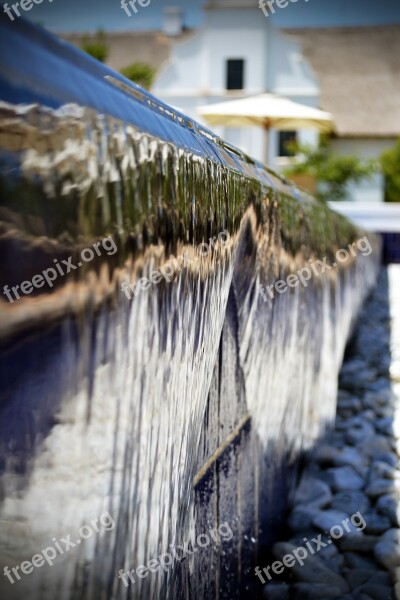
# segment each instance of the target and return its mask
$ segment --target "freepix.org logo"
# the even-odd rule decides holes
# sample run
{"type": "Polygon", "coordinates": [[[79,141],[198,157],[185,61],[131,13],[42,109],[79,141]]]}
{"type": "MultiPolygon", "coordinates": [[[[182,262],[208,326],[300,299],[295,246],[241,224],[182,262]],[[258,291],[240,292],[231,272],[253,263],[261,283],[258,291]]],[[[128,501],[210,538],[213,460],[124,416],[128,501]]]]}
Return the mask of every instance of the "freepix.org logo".
{"type": "Polygon", "coordinates": [[[10,569],[7,565],[4,568],[4,576],[8,578],[9,582],[13,584],[21,580],[21,575],[28,575],[32,573],[35,568],[40,568],[47,563],[51,568],[58,556],[67,553],[71,549],[79,545],[95,533],[101,533],[102,530],[107,532],[115,529],[115,522],[109,512],[104,512],[98,519],[94,519],[88,524],[82,525],[79,530],[79,537],[72,541],[70,533],[59,540],[55,537],[52,538],[52,544],[33,555],[30,561],[26,560],[10,569]]]}
{"type": "Polygon", "coordinates": [[[209,239],[209,244],[202,242],[197,247],[197,255],[192,259],[190,259],[187,252],[177,258],[173,255],[169,256],[169,261],[164,264],[159,270],[152,271],[148,277],[142,277],[136,284],[131,284],[127,281],[121,282],[121,289],[130,301],[132,299],[131,292],[136,296],[141,291],[147,291],[152,285],[156,285],[161,282],[163,278],[169,282],[185,268],[196,263],[210,254],[212,249],[229,248],[232,244],[231,238],[227,230],[224,230],[217,235],[209,239]]]}
{"type": "Polygon", "coordinates": [[[225,541],[230,541],[233,537],[233,532],[228,522],[224,522],[217,527],[211,529],[206,533],[202,533],[197,536],[195,540],[191,539],[185,542],[181,545],[169,544],[170,552],[165,552],[156,557],[149,560],[147,564],[138,566],[136,569],[126,570],[120,568],[118,576],[122,581],[125,587],[135,583],[135,577],[142,579],[162,569],[167,572],[177,563],[181,562],[201,549],[206,547],[213,543],[219,546],[225,541]]]}
{"type": "MultiPolygon", "coordinates": [[[[6,13],[10,20],[13,21],[15,20],[15,15],[18,19],[21,15],[20,8],[24,11],[30,11],[36,3],[36,5],[42,4],[43,0],[20,0],[20,2],[13,3],[11,8],[8,3],[3,4],[4,13],[6,13]]],[[[52,4],[53,0],[47,0],[52,4]]]]}
{"type": "Polygon", "coordinates": [[[79,261],[77,265],[72,262],[73,257],[61,260],[61,264],[57,259],[53,259],[54,265],[44,270],[39,274],[34,275],[32,280],[27,280],[10,288],[7,284],[3,288],[3,293],[11,304],[15,301],[21,299],[21,294],[28,295],[32,293],[35,289],[39,289],[46,285],[51,288],[54,286],[53,282],[61,276],[65,276],[94,259],[96,255],[101,257],[102,253],[100,246],[105,250],[108,256],[111,256],[117,252],[117,247],[111,235],[101,241],[96,242],[90,247],[83,249],[80,254],[81,261],[79,261]]]}
{"type": "Polygon", "coordinates": [[[356,531],[363,531],[367,525],[360,511],[342,521],[340,525],[333,525],[329,531],[329,536],[323,540],[321,534],[309,541],[307,538],[303,538],[304,546],[296,547],[289,543],[282,544],[286,548],[291,548],[291,551],[283,556],[281,561],[277,561],[261,570],[259,566],[255,566],[255,574],[260,580],[262,584],[267,584],[264,575],[270,580],[273,578],[270,572],[271,568],[274,574],[278,575],[282,574],[285,568],[291,568],[297,565],[303,568],[304,562],[308,556],[317,553],[322,549],[332,544],[334,540],[340,539],[346,532],[349,533],[356,531]]]}
{"type": "Polygon", "coordinates": [[[138,4],[140,8],[144,8],[148,7],[151,1],[152,0],[121,0],[121,8],[126,12],[127,16],[131,17],[132,15],[130,8],[135,14],[139,11],[138,4]]]}
{"type": "MultiPolygon", "coordinates": [[[[271,14],[275,14],[276,11],[275,6],[280,9],[286,8],[290,3],[297,3],[299,0],[259,0],[259,7],[267,18],[271,14]]],[[[307,3],[309,0],[303,0],[307,3]]]]}

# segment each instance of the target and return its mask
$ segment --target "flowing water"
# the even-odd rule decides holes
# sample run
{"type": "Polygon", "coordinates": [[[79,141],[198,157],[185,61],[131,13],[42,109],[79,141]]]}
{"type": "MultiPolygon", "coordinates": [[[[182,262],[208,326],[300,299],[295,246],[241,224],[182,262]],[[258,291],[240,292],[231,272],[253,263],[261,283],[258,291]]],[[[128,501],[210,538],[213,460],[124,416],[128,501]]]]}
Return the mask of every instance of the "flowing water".
{"type": "Polygon", "coordinates": [[[67,46],[25,24],[1,25],[0,56],[11,43],[15,50],[0,71],[0,200],[1,288],[12,288],[53,267],[55,280],[1,300],[0,509],[0,566],[14,567],[70,534],[76,542],[79,528],[108,511],[115,526],[104,527],[61,555],[11,584],[5,576],[0,584],[9,598],[51,599],[56,598],[225,599],[249,597],[254,563],[282,525],[299,458],[333,420],[338,373],[346,340],[360,305],[375,280],[379,258],[378,241],[370,235],[372,254],[352,256],[327,272],[264,303],[257,288],[293,274],[310,260],[334,261],[335,252],[365,235],[340,217],[194,123],[67,46]],[[118,571],[134,569],[186,542],[223,523],[232,535],[199,546],[192,553],[125,586],[118,571]],[[120,289],[162,269],[170,275],[133,292],[120,289]]]}

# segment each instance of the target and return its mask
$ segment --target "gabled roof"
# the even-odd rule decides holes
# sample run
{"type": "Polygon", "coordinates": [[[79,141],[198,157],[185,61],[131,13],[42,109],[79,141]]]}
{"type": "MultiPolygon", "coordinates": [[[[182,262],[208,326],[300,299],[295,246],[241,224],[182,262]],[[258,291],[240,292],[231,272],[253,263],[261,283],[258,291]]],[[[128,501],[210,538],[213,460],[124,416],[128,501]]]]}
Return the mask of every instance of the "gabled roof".
{"type": "Polygon", "coordinates": [[[400,137],[400,24],[390,26],[343,28],[287,30],[285,33],[296,38],[301,44],[303,52],[314,70],[320,87],[320,107],[333,114],[337,135],[348,137],[400,137]]]}

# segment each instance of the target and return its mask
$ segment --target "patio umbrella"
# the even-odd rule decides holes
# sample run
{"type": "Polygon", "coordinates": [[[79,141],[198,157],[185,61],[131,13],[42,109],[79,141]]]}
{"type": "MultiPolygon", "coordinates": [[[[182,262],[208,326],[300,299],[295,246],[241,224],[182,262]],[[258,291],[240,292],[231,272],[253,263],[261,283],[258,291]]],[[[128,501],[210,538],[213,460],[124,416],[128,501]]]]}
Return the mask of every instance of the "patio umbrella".
{"type": "Polygon", "coordinates": [[[221,125],[234,127],[261,126],[267,131],[271,128],[282,130],[288,130],[312,128],[325,133],[332,131],[333,127],[333,119],[330,113],[295,102],[283,97],[268,93],[204,106],[198,109],[199,114],[206,120],[209,125],[221,125]]]}

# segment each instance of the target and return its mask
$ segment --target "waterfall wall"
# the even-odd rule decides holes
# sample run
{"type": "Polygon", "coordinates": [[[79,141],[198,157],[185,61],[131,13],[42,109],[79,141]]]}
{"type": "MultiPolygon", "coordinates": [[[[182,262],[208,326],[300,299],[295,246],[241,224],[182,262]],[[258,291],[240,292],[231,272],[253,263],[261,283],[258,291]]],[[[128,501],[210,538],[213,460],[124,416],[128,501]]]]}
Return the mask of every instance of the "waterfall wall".
{"type": "Polygon", "coordinates": [[[9,599],[203,599],[250,598],[254,564],[282,525],[299,459],[334,419],[337,377],[348,335],[363,300],[375,280],[379,262],[378,241],[197,124],[72,47],[22,21],[10,23],[0,19],[0,279],[1,389],[0,414],[0,567],[14,568],[51,545],[58,556],[27,573],[17,569],[13,582],[1,574],[0,588],[9,599]],[[137,567],[190,542],[191,552],[178,551],[171,563],[137,575],[137,567]],[[55,545],[69,534],[75,544],[61,553],[55,545]],[[337,261],[339,249],[347,249],[347,258],[337,261]],[[88,524],[103,515],[102,527],[88,524]],[[125,573],[135,569],[134,582],[125,573]]]}

